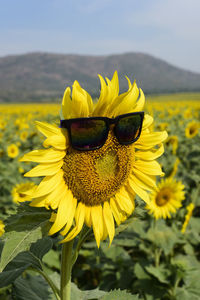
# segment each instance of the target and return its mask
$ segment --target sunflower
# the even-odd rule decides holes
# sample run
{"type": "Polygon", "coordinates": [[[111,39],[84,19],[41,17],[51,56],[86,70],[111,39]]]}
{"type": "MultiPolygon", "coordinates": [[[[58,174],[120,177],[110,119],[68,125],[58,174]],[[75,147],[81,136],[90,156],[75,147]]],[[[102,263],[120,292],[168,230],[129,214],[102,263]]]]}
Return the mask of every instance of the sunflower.
{"type": "Polygon", "coordinates": [[[162,130],[160,131],[165,130],[167,129],[168,126],[169,128],[169,123],[165,122],[161,123],[158,125],[159,130],[162,130]]]}
{"type": "Polygon", "coordinates": [[[26,141],[28,136],[28,132],[26,131],[22,131],[20,134],[20,140],[22,141],[26,141]]]}
{"type": "MultiPolygon", "coordinates": [[[[167,137],[167,132],[151,132],[149,128],[153,122],[153,118],[147,114],[145,114],[140,138],[134,143],[129,145],[121,145],[115,136],[112,126],[105,143],[101,148],[90,151],[80,151],[73,149],[69,140],[67,130],[42,122],[36,122],[38,130],[47,137],[43,144],[48,149],[36,150],[24,155],[21,161],[31,161],[41,163],[24,175],[28,177],[46,176],[36,188],[26,193],[35,199],[31,202],[30,206],[52,208],[57,214],[49,233],[51,235],[62,229],[61,233],[64,237],[63,242],[71,240],[80,232],[84,224],[93,229],[97,245],[108,236],[111,244],[115,233],[115,221],[118,225],[129,217],[135,209],[134,199],[136,194],[149,204],[149,193],[156,185],[156,175],[163,175],[160,165],[154,160],[164,152],[162,143],[167,137]]],[[[62,118],[67,119],[96,116],[114,118],[119,115],[144,110],[145,98],[141,88],[140,91],[134,81],[133,85],[128,78],[128,91],[119,95],[119,85],[117,72],[115,71],[112,80],[106,79],[107,84],[99,74],[101,90],[98,102],[94,104],[90,95],[75,80],[71,95],[71,89],[67,87],[64,94],[62,104],[62,118]]]]}
{"type": "Polygon", "coordinates": [[[188,212],[187,213],[185,217],[185,220],[182,227],[181,232],[184,233],[185,233],[186,227],[187,229],[188,224],[193,212],[194,208],[195,207],[193,203],[190,203],[186,208],[188,212]]]}
{"type": "Polygon", "coordinates": [[[33,188],[35,187],[33,186],[35,186],[33,182],[27,182],[25,183],[17,184],[12,190],[12,194],[13,202],[17,203],[18,205],[21,202],[29,201],[31,200],[30,196],[25,194],[27,190],[29,190],[33,188]]]}
{"type": "Polygon", "coordinates": [[[149,211],[149,213],[153,214],[156,219],[163,218],[169,218],[171,217],[170,213],[175,213],[177,209],[181,207],[182,206],[181,202],[185,199],[183,188],[184,190],[184,185],[180,182],[179,182],[174,179],[170,178],[165,178],[167,179],[162,179],[158,186],[151,194],[151,200],[146,206],[146,207],[149,211]]]}
{"type": "Polygon", "coordinates": [[[5,120],[0,120],[0,129],[4,130],[7,124],[5,120]]]}
{"type": "Polygon", "coordinates": [[[18,146],[16,144],[12,144],[8,146],[7,149],[7,154],[10,158],[14,158],[18,156],[19,152],[18,146]]]}
{"type": "Polygon", "coordinates": [[[188,124],[185,130],[185,136],[188,138],[192,138],[198,134],[200,126],[198,122],[193,121],[189,123],[188,124]]]}
{"type": "Polygon", "coordinates": [[[5,230],[4,229],[5,226],[2,220],[0,220],[0,237],[4,234],[5,230]]]}

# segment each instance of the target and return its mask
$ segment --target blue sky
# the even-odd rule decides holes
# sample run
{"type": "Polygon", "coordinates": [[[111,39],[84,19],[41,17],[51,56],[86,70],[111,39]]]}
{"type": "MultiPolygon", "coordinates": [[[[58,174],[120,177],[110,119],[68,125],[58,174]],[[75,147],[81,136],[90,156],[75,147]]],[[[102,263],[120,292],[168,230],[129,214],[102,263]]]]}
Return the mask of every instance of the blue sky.
{"type": "Polygon", "coordinates": [[[200,8],[200,0],[0,0],[0,56],[39,51],[45,52],[66,53],[86,54],[95,55],[104,55],[116,53],[135,52],[141,52],[150,54],[167,61],[177,66],[193,71],[200,72],[200,20],[199,16],[200,8]]]}

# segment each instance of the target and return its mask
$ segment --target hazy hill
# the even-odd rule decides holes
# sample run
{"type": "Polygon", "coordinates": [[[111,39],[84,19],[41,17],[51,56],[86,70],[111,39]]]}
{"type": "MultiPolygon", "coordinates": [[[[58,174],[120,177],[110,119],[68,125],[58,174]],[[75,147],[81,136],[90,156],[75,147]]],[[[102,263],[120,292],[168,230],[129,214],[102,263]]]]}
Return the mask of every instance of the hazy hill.
{"type": "Polygon", "coordinates": [[[118,55],[98,56],[65,55],[59,54],[36,53],[32,53],[22,55],[8,56],[0,58],[0,101],[12,102],[31,101],[50,101],[62,96],[65,87],[72,84],[74,80],[78,80],[82,86],[94,96],[98,96],[100,86],[97,74],[99,73],[110,77],[117,68],[120,78],[120,83],[121,91],[127,88],[127,83],[123,76],[127,75],[133,82],[135,78],[139,86],[143,89],[145,93],[162,93],[192,91],[200,91],[200,74],[190,72],[173,66],[161,60],[145,54],[137,53],[130,53],[118,55]]]}

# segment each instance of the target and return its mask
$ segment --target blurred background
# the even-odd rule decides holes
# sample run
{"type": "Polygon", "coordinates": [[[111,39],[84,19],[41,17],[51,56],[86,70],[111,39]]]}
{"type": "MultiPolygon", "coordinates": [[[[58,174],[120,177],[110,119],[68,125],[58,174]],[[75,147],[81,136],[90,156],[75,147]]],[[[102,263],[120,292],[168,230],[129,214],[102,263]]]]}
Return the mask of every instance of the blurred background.
{"type": "Polygon", "coordinates": [[[0,35],[1,39],[0,56],[0,102],[31,102],[40,101],[44,102],[57,101],[61,97],[65,87],[72,84],[76,78],[95,98],[99,95],[99,81],[97,77],[98,73],[110,77],[116,69],[119,71],[121,91],[128,87],[124,76],[128,75],[132,81],[136,79],[139,86],[143,88],[145,94],[188,92],[200,92],[200,37],[199,33],[200,23],[199,15],[200,5],[199,0],[168,0],[164,1],[154,0],[144,0],[140,1],[130,0],[121,1],[117,0],[42,0],[16,0],[0,0],[0,35]]]}

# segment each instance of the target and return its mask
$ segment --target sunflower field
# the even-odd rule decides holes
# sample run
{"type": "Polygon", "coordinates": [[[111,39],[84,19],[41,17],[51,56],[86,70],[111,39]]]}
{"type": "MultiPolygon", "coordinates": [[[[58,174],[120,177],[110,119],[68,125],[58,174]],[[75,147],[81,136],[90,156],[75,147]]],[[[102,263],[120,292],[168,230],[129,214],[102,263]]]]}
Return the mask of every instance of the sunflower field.
{"type": "MultiPolygon", "coordinates": [[[[199,283],[200,273],[200,99],[184,94],[184,96],[179,95],[178,100],[174,95],[147,98],[144,110],[155,119],[151,131],[167,131],[168,136],[164,143],[164,154],[157,159],[162,168],[162,175],[157,181],[157,188],[148,190],[151,201],[147,204],[136,194],[135,209],[131,215],[115,229],[115,236],[110,246],[108,239],[102,241],[99,248],[91,231],[85,239],[87,228],[83,228],[82,234],[75,238],[75,244],[78,251],[75,255],[77,260],[72,270],[71,300],[78,300],[96,299],[103,300],[127,300],[136,299],[153,300],[157,299],[166,300],[174,299],[189,300],[200,300],[200,287],[199,283]],[[84,241],[83,246],[79,247],[80,240],[84,241]]],[[[31,196],[24,191],[31,189],[40,182],[41,178],[28,178],[23,175],[37,165],[31,161],[20,161],[24,154],[40,148],[44,141],[44,136],[36,130],[35,121],[59,125],[60,104],[33,104],[0,104],[0,266],[0,300],[35,300],[60,299],[58,291],[60,282],[61,252],[60,234],[56,232],[49,237],[48,233],[54,219],[50,208],[28,206],[31,196]]]]}

